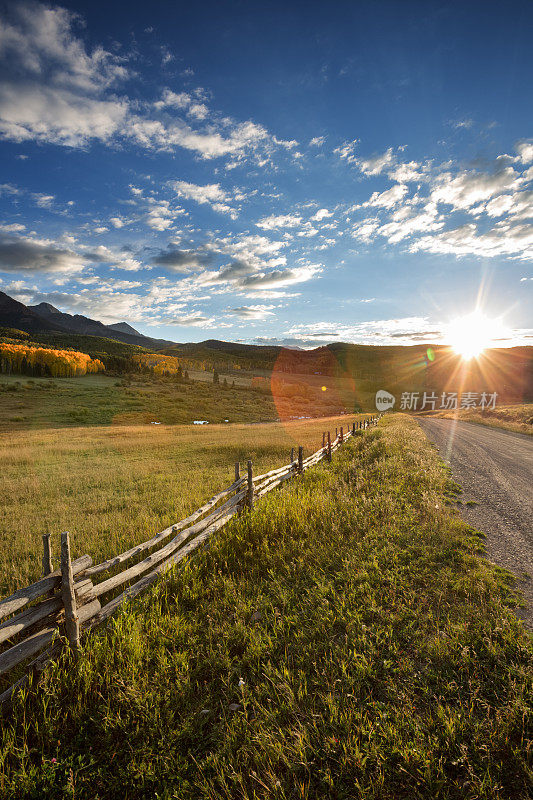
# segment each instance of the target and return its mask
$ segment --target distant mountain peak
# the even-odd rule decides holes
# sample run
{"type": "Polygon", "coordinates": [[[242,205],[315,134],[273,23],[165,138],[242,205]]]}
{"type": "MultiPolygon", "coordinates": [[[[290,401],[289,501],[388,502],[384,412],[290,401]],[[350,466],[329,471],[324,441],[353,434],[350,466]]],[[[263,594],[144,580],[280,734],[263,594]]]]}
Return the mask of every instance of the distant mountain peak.
{"type": "Polygon", "coordinates": [[[43,302],[33,306],[28,306],[38,313],[41,311],[46,311],[49,313],[60,314],[61,312],[57,308],[50,304],[45,302],[43,302]]]}
{"type": "Polygon", "coordinates": [[[139,332],[127,323],[125,322],[118,323],[107,325],[107,327],[120,332],[127,333],[132,335],[141,336],[139,332]]]}

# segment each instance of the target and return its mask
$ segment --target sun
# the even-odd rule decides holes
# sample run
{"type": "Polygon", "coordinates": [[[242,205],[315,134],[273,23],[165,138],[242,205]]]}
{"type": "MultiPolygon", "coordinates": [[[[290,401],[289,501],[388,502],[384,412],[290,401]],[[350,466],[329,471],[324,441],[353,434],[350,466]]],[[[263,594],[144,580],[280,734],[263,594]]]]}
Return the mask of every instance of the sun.
{"type": "Polygon", "coordinates": [[[476,310],[470,314],[452,321],[448,327],[447,336],[448,340],[455,352],[467,360],[477,357],[487,348],[495,344],[496,339],[505,338],[508,333],[503,327],[499,320],[488,318],[476,310]]]}

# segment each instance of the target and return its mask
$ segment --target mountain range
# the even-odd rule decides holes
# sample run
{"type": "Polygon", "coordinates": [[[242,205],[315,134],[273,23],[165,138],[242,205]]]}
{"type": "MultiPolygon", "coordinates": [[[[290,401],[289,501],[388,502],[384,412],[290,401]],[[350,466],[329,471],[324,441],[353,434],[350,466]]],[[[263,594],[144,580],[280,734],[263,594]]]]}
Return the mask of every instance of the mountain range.
{"type": "Polygon", "coordinates": [[[125,343],[139,345],[152,350],[158,350],[174,345],[172,341],[148,337],[141,334],[125,322],[108,325],[79,314],[72,315],[60,311],[52,305],[44,302],[33,306],[27,306],[11,297],[0,290],[0,325],[21,330],[30,333],[48,333],[55,332],[87,335],[112,339],[125,343]]]}
{"type": "MultiPolygon", "coordinates": [[[[365,381],[380,388],[392,387],[394,391],[454,388],[460,378],[464,386],[473,391],[497,391],[502,399],[515,402],[533,399],[533,347],[496,348],[485,351],[480,358],[465,363],[449,346],[420,344],[408,346],[373,346],[339,342],[309,350],[291,349],[278,346],[226,342],[212,339],[194,343],[179,343],[143,336],[125,321],[109,325],[79,314],[73,315],[62,312],[46,302],[29,307],[0,291],[0,327],[16,329],[26,332],[38,341],[54,343],[59,337],[62,346],[80,348],[96,357],[119,355],[128,356],[129,352],[117,352],[116,347],[135,345],[196,364],[201,370],[239,370],[274,374],[348,376],[360,384],[365,381]]],[[[112,369],[121,369],[114,361],[108,365],[112,369]]]]}

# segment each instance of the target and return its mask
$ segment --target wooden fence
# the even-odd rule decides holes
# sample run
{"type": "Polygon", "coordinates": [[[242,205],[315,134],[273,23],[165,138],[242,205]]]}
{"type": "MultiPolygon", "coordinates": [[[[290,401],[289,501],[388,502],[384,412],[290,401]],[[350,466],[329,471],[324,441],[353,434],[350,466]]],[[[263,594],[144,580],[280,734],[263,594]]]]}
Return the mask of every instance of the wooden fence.
{"type": "Polygon", "coordinates": [[[53,571],[50,534],[43,535],[43,578],[30,585],[19,589],[11,596],[0,601],[0,650],[0,678],[17,669],[24,674],[0,694],[0,706],[8,705],[14,692],[26,684],[34,671],[38,672],[67,645],[76,658],[80,649],[80,637],[109,618],[124,602],[139,595],[158,579],[166,569],[186,557],[237,514],[252,509],[255,502],[278,486],[324,460],[331,461],[332,453],[359,430],[375,425],[380,417],[372,417],[335,430],[335,438],[324,431],[321,448],[304,460],[302,447],[291,451],[290,463],[262,475],[254,476],[252,462],[248,460],[246,474],[241,477],[239,464],[235,464],[235,480],[231,485],[212,497],[200,508],[184,519],[122,553],[94,566],[90,554],[71,560],[69,532],[61,533],[60,568],[53,571]],[[126,563],[132,565],[121,570],[126,563]]]}

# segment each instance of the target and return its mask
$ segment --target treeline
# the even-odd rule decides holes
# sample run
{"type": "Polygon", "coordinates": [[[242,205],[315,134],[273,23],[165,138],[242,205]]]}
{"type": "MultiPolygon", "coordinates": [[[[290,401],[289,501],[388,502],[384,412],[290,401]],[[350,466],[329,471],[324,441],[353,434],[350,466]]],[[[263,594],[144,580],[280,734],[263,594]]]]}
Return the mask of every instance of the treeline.
{"type": "Polygon", "coordinates": [[[93,359],[87,354],[73,350],[58,350],[19,344],[0,343],[0,374],[22,374],[37,377],[73,377],[104,371],[105,367],[99,359],[93,359]]]}
{"type": "Polygon", "coordinates": [[[133,356],[132,359],[133,363],[137,365],[138,371],[143,372],[147,372],[159,376],[168,376],[172,375],[181,376],[181,372],[182,368],[178,359],[174,357],[150,353],[146,353],[133,356]]]}
{"type": "Polygon", "coordinates": [[[31,335],[26,332],[10,328],[0,327],[0,342],[11,344],[18,344],[22,342],[28,346],[39,347],[56,350],[74,350],[88,354],[93,360],[98,359],[104,365],[106,372],[122,374],[139,371],[138,363],[134,362],[133,356],[148,352],[140,346],[125,343],[115,340],[82,334],[48,333],[32,333],[31,335]]]}

